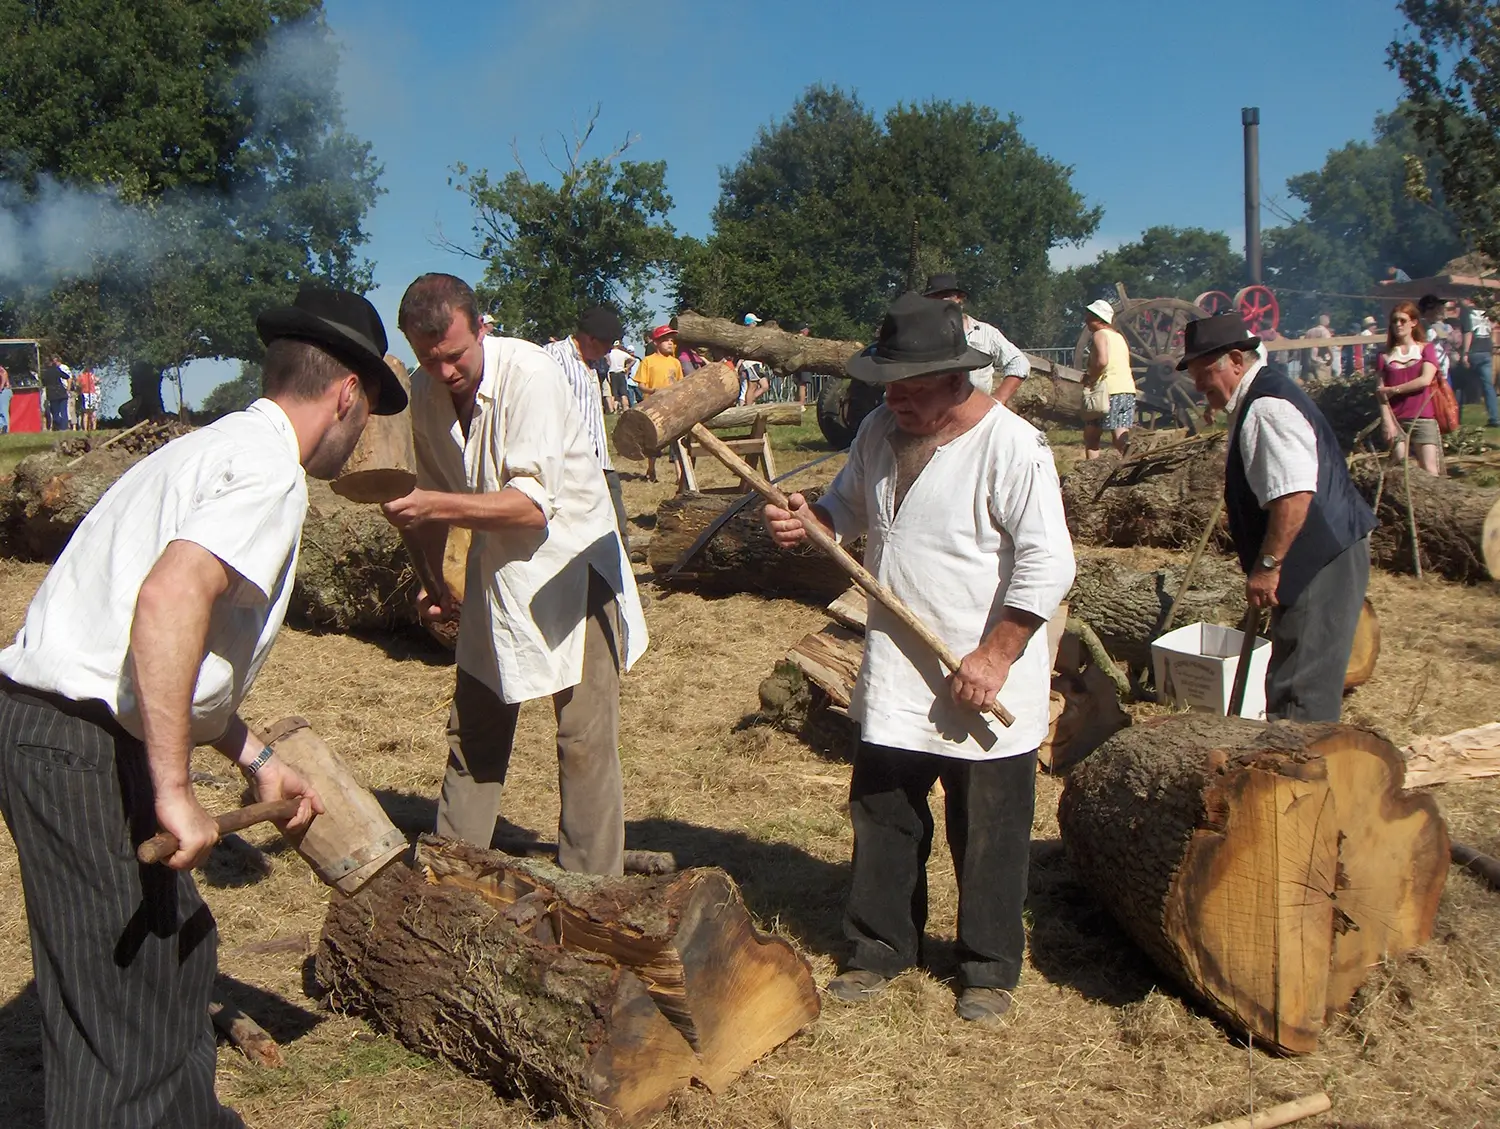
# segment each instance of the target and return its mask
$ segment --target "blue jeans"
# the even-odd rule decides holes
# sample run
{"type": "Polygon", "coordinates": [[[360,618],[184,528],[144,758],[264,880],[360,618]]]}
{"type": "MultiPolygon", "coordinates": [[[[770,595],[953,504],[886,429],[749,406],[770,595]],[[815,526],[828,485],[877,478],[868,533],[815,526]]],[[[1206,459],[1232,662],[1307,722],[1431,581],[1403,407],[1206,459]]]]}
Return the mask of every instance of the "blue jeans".
{"type": "Polygon", "coordinates": [[[13,393],[11,388],[0,389],[0,433],[9,433],[9,411],[13,393]]]}
{"type": "Polygon", "coordinates": [[[47,403],[46,408],[50,429],[56,431],[65,431],[69,429],[68,406],[66,399],[60,401],[47,403]]]}
{"type": "Polygon", "coordinates": [[[632,408],[640,404],[643,398],[640,388],[634,381],[626,381],[625,388],[625,393],[628,406],[632,408]]]}
{"type": "Polygon", "coordinates": [[[1497,392],[1494,379],[1493,358],[1492,353],[1470,353],[1470,364],[1474,374],[1480,384],[1488,413],[1487,420],[1488,426],[1500,426],[1500,402],[1497,402],[1497,392]]]}

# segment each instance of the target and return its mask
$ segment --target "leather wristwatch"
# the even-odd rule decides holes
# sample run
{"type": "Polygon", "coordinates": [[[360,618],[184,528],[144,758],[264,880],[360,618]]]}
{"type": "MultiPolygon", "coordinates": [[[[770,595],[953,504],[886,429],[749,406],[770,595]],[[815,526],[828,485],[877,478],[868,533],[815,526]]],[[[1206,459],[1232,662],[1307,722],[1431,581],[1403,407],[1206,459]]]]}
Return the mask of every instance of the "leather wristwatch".
{"type": "Polygon", "coordinates": [[[1268,571],[1273,571],[1280,567],[1281,561],[1274,556],[1268,555],[1262,555],[1259,559],[1258,566],[1261,570],[1268,571]]]}

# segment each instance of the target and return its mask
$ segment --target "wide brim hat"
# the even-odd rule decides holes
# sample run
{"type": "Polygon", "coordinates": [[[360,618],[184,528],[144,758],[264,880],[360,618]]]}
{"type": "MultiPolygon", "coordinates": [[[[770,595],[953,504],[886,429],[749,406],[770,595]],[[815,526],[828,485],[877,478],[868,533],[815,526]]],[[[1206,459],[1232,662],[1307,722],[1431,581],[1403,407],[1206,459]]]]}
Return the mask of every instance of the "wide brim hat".
{"type": "Polygon", "coordinates": [[[884,318],[875,343],[848,360],[845,366],[850,377],[867,383],[886,384],[921,376],[959,371],[971,371],[992,365],[995,361],[990,355],[969,346],[965,336],[962,312],[956,304],[908,292],[894,302],[884,318]]]}
{"type": "Polygon", "coordinates": [[[336,357],[362,378],[376,383],[379,389],[378,404],[371,412],[377,415],[395,415],[407,408],[408,396],[395,374],[385,361],[388,340],[380,315],[363,296],[348,291],[308,285],[301,288],[293,304],[264,310],[257,318],[256,325],[260,340],[267,345],[278,339],[293,339],[313,344],[336,357]]]}
{"type": "Polygon", "coordinates": [[[1229,312],[1188,322],[1184,329],[1184,355],[1176,366],[1176,371],[1185,371],[1190,363],[1201,358],[1234,349],[1249,351],[1257,350],[1261,343],[1259,338],[1251,332],[1238,313],[1229,312]]]}
{"type": "Polygon", "coordinates": [[[956,274],[950,273],[937,273],[928,278],[923,296],[930,298],[937,294],[948,292],[954,292],[968,296],[967,288],[960,283],[956,274]]]}
{"type": "Polygon", "coordinates": [[[1113,306],[1106,299],[1100,299],[1088,304],[1085,308],[1086,312],[1092,314],[1100,320],[1108,324],[1112,325],[1115,314],[1113,306]]]}

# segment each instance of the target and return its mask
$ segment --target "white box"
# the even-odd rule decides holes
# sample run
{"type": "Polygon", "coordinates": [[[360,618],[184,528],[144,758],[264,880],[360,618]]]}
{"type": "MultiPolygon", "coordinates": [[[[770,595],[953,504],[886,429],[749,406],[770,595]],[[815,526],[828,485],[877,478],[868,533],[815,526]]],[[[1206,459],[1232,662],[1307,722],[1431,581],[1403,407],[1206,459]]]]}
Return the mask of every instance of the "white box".
{"type": "MultiPolygon", "coordinates": [[[[1227,714],[1244,635],[1237,629],[1199,622],[1175,629],[1151,644],[1155,682],[1162,700],[1190,708],[1223,715],[1227,714]]],[[[1265,716],[1265,685],[1271,647],[1269,639],[1258,637],[1251,655],[1249,676],[1240,717],[1263,720],[1265,716]]]]}

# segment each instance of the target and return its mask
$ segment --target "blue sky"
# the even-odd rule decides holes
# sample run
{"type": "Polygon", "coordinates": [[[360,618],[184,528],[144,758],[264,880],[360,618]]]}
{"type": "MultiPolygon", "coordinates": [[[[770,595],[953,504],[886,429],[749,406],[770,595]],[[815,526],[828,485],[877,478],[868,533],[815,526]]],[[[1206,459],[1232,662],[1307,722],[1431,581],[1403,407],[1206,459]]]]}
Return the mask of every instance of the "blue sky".
{"type": "MultiPolygon", "coordinates": [[[[325,0],[327,20],[344,49],[340,80],[349,128],[374,146],[386,191],[367,220],[377,289],[371,296],[392,335],[393,352],[411,359],[394,321],[404,285],[424,270],[445,269],[477,281],[481,264],[433,246],[439,232],[458,242],[471,239],[471,212],[448,180],[457,161],[499,175],[512,168],[512,139],[533,175],[545,169],[541,140],[556,149],[597,103],[602,107],[592,153],[602,154],[630,135],[634,159],[667,159],[673,223],[683,233],[706,235],[722,168],[740,159],[761,127],[784,115],[805,88],[816,81],[852,89],[878,114],[894,104],[935,98],[982,103],[1016,115],[1028,142],[1074,169],[1074,185],[1105,214],[1090,245],[1054,252],[1059,265],[1087,260],[1157,224],[1223,229],[1240,245],[1243,231],[1241,107],[1261,107],[1262,196],[1285,203],[1285,178],[1321,165],[1328,151],[1369,134],[1374,115],[1395,105],[1400,86],[1383,59],[1401,19],[1389,0],[1264,0],[1252,6],[1159,0],[899,4],[886,0],[761,0],[753,5],[684,0],[549,0],[521,3],[468,0],[325,0]]],[[[187,398],[193,403],[235,366],[200,362],[188,374],[187,398]]]]}

